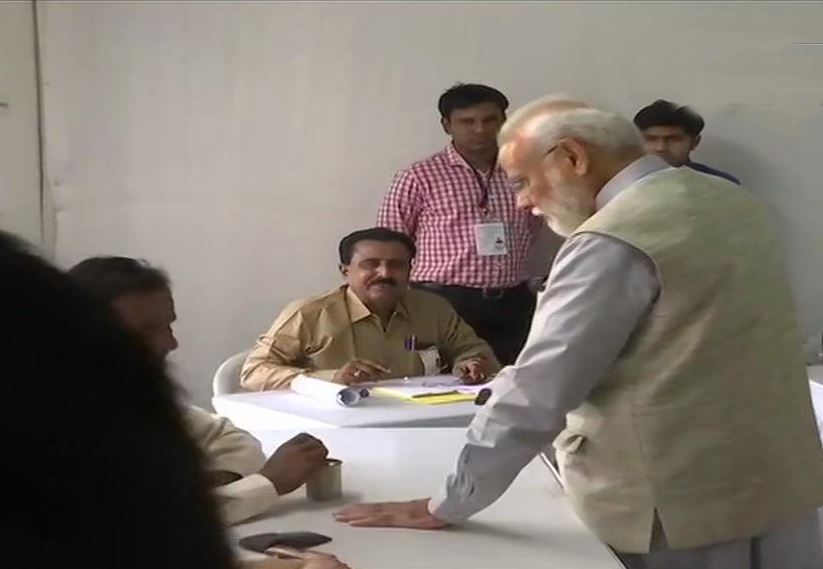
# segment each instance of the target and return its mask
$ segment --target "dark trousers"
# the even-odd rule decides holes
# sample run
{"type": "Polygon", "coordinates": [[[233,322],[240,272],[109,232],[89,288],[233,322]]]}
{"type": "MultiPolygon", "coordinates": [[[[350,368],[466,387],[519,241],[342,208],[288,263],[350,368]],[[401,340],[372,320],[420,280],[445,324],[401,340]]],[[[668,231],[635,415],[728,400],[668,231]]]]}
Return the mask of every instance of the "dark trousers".
{"type": "Polygon", "coordinates": [[[504,289],[483,289],[424,282],[412,284],[413,286],[439,294],[449,300],[456,311],[474,330],[482,338],[490,344],[501,364],[508,365],[514,363],[527,338],[536,302],[535,296],[530,290],[525,282],[515,287],[504,289]]]}

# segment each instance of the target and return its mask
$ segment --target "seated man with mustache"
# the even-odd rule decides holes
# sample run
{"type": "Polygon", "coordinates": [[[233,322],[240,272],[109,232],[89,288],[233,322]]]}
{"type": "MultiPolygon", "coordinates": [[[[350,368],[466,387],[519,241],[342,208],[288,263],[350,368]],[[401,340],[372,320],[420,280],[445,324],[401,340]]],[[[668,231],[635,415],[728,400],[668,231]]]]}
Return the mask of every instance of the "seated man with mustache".
{"type": "Polygon", "coordinates": [[[241,385],[250,390],[286,389],[297,375],[304,374],[343,384],[377,381],[391,378],[437,374],[443,369],[450,369],[466,383],[481,383],[497,372],[500,366],[491,349],[457,314],[448,302],[436,294],[409,288],[410,268],[417,248],[407,235],[385,228],[372,228],[354,232],[342,239],[339,246],[340,270],[346,284],[321,296],[292,303],[280,315],[267,333],[261,336],[245,362],[241,375],[241,385]]]}

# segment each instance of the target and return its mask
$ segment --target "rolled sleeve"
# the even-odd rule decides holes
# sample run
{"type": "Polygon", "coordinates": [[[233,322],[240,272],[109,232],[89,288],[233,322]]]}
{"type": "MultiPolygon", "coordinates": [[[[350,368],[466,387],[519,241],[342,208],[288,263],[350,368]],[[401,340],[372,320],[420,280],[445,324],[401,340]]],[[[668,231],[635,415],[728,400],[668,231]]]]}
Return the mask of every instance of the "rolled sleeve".
{"type": "Polygon", "coordinates": [[[224,520],[227,525],[233,525],[269,511],[274,507],[279,497],[271,481],[259,474],[255,474],[215,489],[224,520]]]}
{"type": "Polygon", "coordinates": [[[186,417],[188,428],[190,433],[207,457],[211,470],[228,472],[243,476],[258,471],[265,461],[265,457],[262,451],[259,441],[247,432],[238,428],[228,419],[211,414],[204,410],[190,405],[186,410],[186,417]]]}

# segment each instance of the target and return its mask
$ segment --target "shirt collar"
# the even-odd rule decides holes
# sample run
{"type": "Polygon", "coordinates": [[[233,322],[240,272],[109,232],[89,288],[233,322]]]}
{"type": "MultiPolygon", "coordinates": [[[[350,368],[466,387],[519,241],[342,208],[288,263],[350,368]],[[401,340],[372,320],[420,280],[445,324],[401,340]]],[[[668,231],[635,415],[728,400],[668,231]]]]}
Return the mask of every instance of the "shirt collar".
{"type": "Polygon", "coordinates": [[[667,163],[661,158],[655,155],[645,155],[628,165],[612,178],[600,191],[596,197],[596,206],[599,211],[602,208],[624,190],[636,183],[646,176],[669,167],[667,163]]]}
{"type": "MultiPolygon", "coordinates": [[[[344,285],[345,293],[345,300],[348,310],[349,317],[351,323],[355,323],[367,318],[373,314],[370,310],[350,287],[344,285]]],[[[409,315],[404,295],[396,307],[394,313],[407,319],[409,315]]]]}
{"type": "Polygon", "coordinates": [[[453,143],[449,143],[444,150],[448,162],[450,166],[467,166],[467,164],[460,154],[457,151],[454,147],[453,143]]]}
{"type": "MultiPolygon", "coordinates": [[[[450,166],[457,167],[462,167],[474,171],[474,169],[456,149],[453,142],[448,144],[445,150],[447,160],[450,166]]],[[[498,169],[500,163],[496,162],[492,168],[492,172],[498,169]]]]}

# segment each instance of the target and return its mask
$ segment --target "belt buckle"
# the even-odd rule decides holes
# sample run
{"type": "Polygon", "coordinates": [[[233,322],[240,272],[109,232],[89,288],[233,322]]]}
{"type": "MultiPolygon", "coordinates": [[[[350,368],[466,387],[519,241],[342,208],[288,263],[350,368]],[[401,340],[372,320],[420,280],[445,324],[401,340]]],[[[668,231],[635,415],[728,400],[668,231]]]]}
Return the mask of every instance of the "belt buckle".
{"type": "Polygon", "coordinates": [[[501,288],[483,288],[482,291],[482,296],[487,299],[496,300],[501,299],[505,293],[505,289],[501,288]]]}

